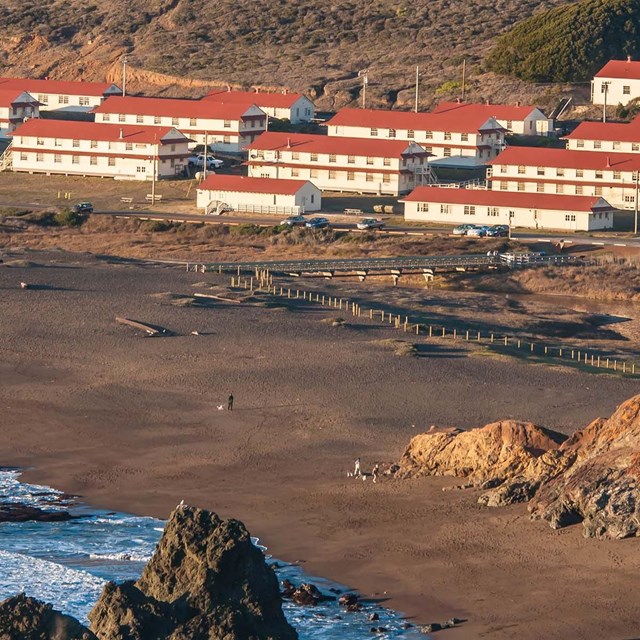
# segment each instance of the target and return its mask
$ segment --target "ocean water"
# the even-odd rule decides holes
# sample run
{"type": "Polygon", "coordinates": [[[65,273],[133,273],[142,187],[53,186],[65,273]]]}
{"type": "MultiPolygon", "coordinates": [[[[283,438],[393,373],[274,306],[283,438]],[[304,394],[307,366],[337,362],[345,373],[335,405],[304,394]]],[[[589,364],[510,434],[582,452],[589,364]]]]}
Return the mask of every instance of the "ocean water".
{"type": "MultiPolygon", "coordinates": [[[[163,530],[164,522],[156,519],[93,509],[76,502],[55,489],[21,482],[19,470],[0,470],[0,503],[20,503],[52,510],[66,509],[83,518],[62,522],[0,523],[0,601],[23,590],[28,595],[52,603],[56,609],[76,617],[86,624],[88,614],[98,598],[106,580],[120,581],[138,578],[146,561],[150,558],[163,530]]],[[[403,619],[399,614],[374,603],[366,603],[363,612],[347,613],[335,602],[326,602],[314,607],[302,607],[286,601],[284,607],[287,618],[298,631],[301,640],[360,640],[364,638],[415,640],[428,638],[414,629],[402,630],[403,619]],[[386,628],[387,632],[371,634],[371,626],[386,628]],[[378,621],[370,622],[367,617],[375,611],[380,616],[378,621]]],[[[307,575],[300,567],[280,562],[266,556],[280,566],[276,571],[280,580],[288,578],[293,584],[311,581],[323,592],[333,596],[329,589],[348,591],[347,587],[322,578],[307,575]]],[[[253,542],[260,547],[258,539],[253,542]]]]}

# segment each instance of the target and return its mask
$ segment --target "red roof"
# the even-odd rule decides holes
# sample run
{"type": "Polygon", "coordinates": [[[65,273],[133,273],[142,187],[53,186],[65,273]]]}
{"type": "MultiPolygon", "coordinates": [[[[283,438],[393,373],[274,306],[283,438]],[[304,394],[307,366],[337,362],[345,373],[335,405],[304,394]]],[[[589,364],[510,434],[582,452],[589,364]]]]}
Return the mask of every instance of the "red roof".
{"type": "Polygon", "coordinates": [[[231,103],[202,100],[195,100],[181,99],[113,96],[108,98],[99,106],[94,109],[92,113],[127,114],[178,117],[239,120],[252,106],[256,108],[253,102],[235,102],[231,103]]]}
{"type": "Polygon", "coordinates": [[[525,147],[512,146],[504,150],[495,158],[488,163],[492,165],[508,165],[568,168],[625,171],[636,171],[640,169],[640,153],[611,153],[595,151],[525,147]]]}
{"type": "Polygon", "coordinates": [[[433,111],[433,113],[445,113],[456,114],[461,117],[465,118],[470,117],[474,119],[488,119],[493,117],[499,120],[507,120],[522,121],[534,111],[538,108],[534,106],[529,106],[496,104],[472,103],[440,102],[433,111]]]}
{"type": "Polygon", "coordinates": [[[568,139],[600,140],[626,142],[640,142],[640,120],[637,116],[634,120],[629,123],[611,123],[593,122],[589,121],[580,123],[574,131],[564,137],[568,139]]]}
{"type": "MultiPolygon", "coordinates": [[[[1,84],[0,87],[0,107],[6,108],[17,102],[19,97],[29,92],[19,89],[3,89],[1,84]]],[[[30,104],[40,104],[32,95],[30,100],[26,100],[23,102],[30,104]]]]}
{"type": "Polygon", "coordinates": [[[290,108],[296,101],[304,96],[299,93],[275,93],[242,91],[214,91],[201,99],[218,102],[255,104],[260,107],[277,108],[290,108]]]}
{"type": "Polygon", "coordinates": [[[611,60],[606,63],[602,69],[595,74],[596,78],[638,79],[640,79],[640,62],[628,60],[611,60]]]}
{"type": "MultiPolygon", "coordinates": [[[[345,108],[339,111],[325,124],[333,126],[337,125],[357,127],[364,127],[406,129],[425,131],[441,131],[467,133],[478,133],[484,126],[491,116],[475,111],[463,114],[456,111],[444,111],[440,113],[430,112],[415,112],[383,110],[345,108]]],[[[503,128],[496,124],[485,128],[489,129],[503,128]]]]}
{"type": "Polygon", "coordinates": [[[570,211],[590,211],[594,208],[612,208],[605,200],[598,196],[579,196],[533,193],[496,191],[481,189],[448,188],[442,187],[426,187],[415,188],[403,201],[408,202],[416,202],[462,204],[485,206],[497,206],[547,210],[570,211]]]}
{"type": "Polygon", "coordinates": [[[409,147],[412,143],[420,149],[417,153],[427,154],[421,146],[406,140],[386,140],[305,134],[297,134],[266,131],[259,136],[246,149],[251,150],[266,150],[297,151],[318,153],[376,157],[400,157],[405,154],[411,154],[409,147]]]}
{"type": "Polygon", "coordinates": [[[101,97],[111,88],[115,86],[111,83],[107,83],[76,81],[63,81],[42,79],[0,77],[0,88],[15,89],[37,93],[47,93],[67,95],[92,96],[101,97]]]}
{"type": "Polygon", "coordinates": [[[249,193],[271,194],[294,195],[309,181],[303,180],[277,179],[271,178],[248,177],[232,175],[213,174],[208,176],[200,185],[198,188],[202,190],[242,192],[249,193]]]}
{"type": "Polygon", "coordinates": [[[32,118],[21,125],[11,134],[14,138],[19,136],[66,139],[75,139],[109,141],[121,141],[139,143],[150,143],[176,141],[184,141],[188,139],[171,127],[166,127],[135,125],[125,125],[72,121],[32,118]],[[170,132],[176,134],[163,140],[170,132]]]}

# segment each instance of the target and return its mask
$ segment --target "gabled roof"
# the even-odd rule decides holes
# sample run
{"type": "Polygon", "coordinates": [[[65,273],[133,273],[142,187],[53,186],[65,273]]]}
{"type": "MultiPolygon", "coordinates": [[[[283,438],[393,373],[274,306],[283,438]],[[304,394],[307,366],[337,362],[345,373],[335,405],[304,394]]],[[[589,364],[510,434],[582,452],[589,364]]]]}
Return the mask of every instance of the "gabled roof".
{"type": "Polygon", "coordinates": [[[563,137],[567,139],[603,140],[608,141],[631,142],[640,142],[640,117],[637,117],[629,123],[593,122],[587,121],[579,124],[574,131],[563,137]]]}
{"type": "Polygon", "coordinates": [[[408,196],[403,198],[402,202],[418,202],[454,204],[464,204],[480,206],[495,206],[547,210],[588,212],[595,208],[601,209],[612,208],[603,198],[596,196],[579,196],[518,192],[510,192],[479,189],[467,189],[423,186],[415,188],[408,196]]]}
{"type": "Polygon", "coordinates": [[[208,176],[197,188],[201,190],[223,191],[268,194],[294,195],[310,181],[298,180],[251,177],[231,175],[213,174],[208,176]]]}
{"type": "Polygon", "coordinates": [[[96,113],[146,115],[174,117],[201,118],[239,120],[246,114],[251,115],[259,115],[263,112],[252,102],[220,102],[205,100],[193,100],[181,99],[123,96],[111,96],[91,112],[96,113]]]}
{"type": "MultiPolygon", "coordinates": [[[[410,141],[402,140],[386,140],[305,134],[297,134],[266,131],[259,136],[246,148],[250,150],[295,151],[329,154],[377,157],[391,157],[395,158],[414,153],[427,154],[422,147],[410,141]]],[[[248,157],[251,161],[251,153],[248,157]]]]}
{"type": "Polygon", "coordinates": [[[534,106],[476,103],[440,102],[433,111],[433,113],[445,113],[456,114],[463,118],[482,119],[488,119],[492,117],[498,120],[510,120],[519,121],[523,120],[538,108],[534,106]]]}
{"type": "Polygon", "coordinates": [[[0,77],[0,89],[16,89],[33,93],[49,93],[67,95],[92,96],[101,97],[112,89],[119,91],[122,89],[111,83],[90,82],[78,81],[64,81],[44,79],[0,77]]]}
{"type": "Polygon", "coordinates": [[[594,77],[599,78],[632,79],[640,79],[640,62],[628,59],[626,60],[611,60],[604,65],[595,75],[594,77]]]}
{"type": "Polygon", "coordinates": [[[0,84],[0,107],[6,108],[15,103],[22,103],[35,105],[40,104],[36,99],[27,92],[19,89],[3,89],[0,84]]]}
{"type": "Polygon", "coordinates": [[[241,91],[231,91],[217,90],[203,97],[202,100],[232,103],[238,102],[251,104],[255,104],[259,107],[278,108],[290,108],[298,99],[305,97],[301,93],[276,93],[241,91]]]}
{"type": "Polygon", "coordinates": [[[173,127],[165,127],[134,125],[126,125],[71,121],[33,118],[22,124],[10,135],[14,137],[32,137],[110,141],[121,141],[138,143],[183,142],[189,139],[173,127]]]}
{"type": "Polygon", "coordinates": [[[640,153],[611,153],[599,151],[539,148],[533,147],[520,147],[512,146],[504,150],[495,158],[488,163],[492,165],[508,165],[567,168],[621,171],[635,171],[640,170],[640,153]]]}
{"type": "Polygon", "coordinates": [[[333,126],[372,127],[376,128],[409,129],[416,131],[441,131],[467,133],[477,133],[482,129],[504,129],[495,121],[491,121],[489,117],[482,113],[461,114],[457,112],[446,111],[441,113],[427,112],[413,112],[389,110],[383,110],[344,108],[339,111],[325,124],[333,126]]]}

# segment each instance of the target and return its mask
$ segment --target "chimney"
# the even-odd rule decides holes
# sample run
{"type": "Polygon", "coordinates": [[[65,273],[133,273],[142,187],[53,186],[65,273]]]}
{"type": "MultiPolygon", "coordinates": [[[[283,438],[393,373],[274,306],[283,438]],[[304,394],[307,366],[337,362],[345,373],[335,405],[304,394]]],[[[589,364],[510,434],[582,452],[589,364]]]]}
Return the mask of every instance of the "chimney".
{"type": "Polygon", "coordinates": [[[119,133],[119,138],[122,139],[123,139],[123,130],[124,129],[120,128],[119,133]]]}
{"type": "Polygon", "coordinates": [[[227,84],[227,92],[231,92],[232,90],[231,85],[229,84],[227,84]]]}
{"type": "Polygon", "coordinates": [[[628,63],[632,61],[631,55],[628,55],[627,57],[627,61],[628,63]]]}
{"type": "Polygon", "coordinates": [[[287,148],[290,149],[291,149],[291,138],[288,137],[287,140],[287,148]]]}
{"type": "Polygon", "coordinates": [[[486,105],[490,105],[490,101],[488,98],[485,102],[486,105]]]}
{"type": "Polygon", "coordinates": [[[611,166],[610,156],[607,156],[607,162],[606,167],[608,168],[612,167],[611,166]]]}
{"type": "Polygon", "coordinates": [[[517,103],[515,103],[517,107],[520,107],[521,105],[521,101],[519,100],[517,101],[515,102],[517,103]]]}
{"type": "Polygon", "coordinates": [[[457,99],[456,97],[456,102],[457,104],[461,104],[462,102],[461,98],[459,96],[457,99]]]}

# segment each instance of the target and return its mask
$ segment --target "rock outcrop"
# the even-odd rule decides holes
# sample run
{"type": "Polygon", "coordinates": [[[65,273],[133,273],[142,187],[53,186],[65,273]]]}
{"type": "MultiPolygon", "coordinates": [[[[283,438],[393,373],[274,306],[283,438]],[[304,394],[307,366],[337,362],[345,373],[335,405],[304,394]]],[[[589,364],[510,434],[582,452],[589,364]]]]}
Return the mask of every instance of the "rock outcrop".
{"type": "Polygon", "coordinates": [[[486,489],[479,499],[480,503],[490,507],[527,501],[532,518],[545,520],[555,529],[582,522],[585,537],[608,538],[622,538],[640,535],[640,394],[623,403],[609,419],[598,419],[569,438],[528,423],[499,422],[465,432],[454,430],[436,430],[414,437],[401,459],[400,476],[449,475],[465,478],[468,485],[486,489]]]}
{"type": "Polygon", "coordinates": [[[154,554],[137,582],[126,582],[120,585],[108,583],[89,617],[92,630],[102,640],[296,640],[298,635],[287,622],[282,611],[277,579],[272,569],[268,567],[261,551],[254,546],[244,525],[236,520],[224,520],[214,513],[190,507],[178,507],[171,516],[154,554]]]}
{"type": "Polygon", "coordinates": [[[97,640],[94,634],[76,620],[53,609],[51,605],[27,596],[22,593],[7,599],[0,603],[0,640],[97,640]]]}

